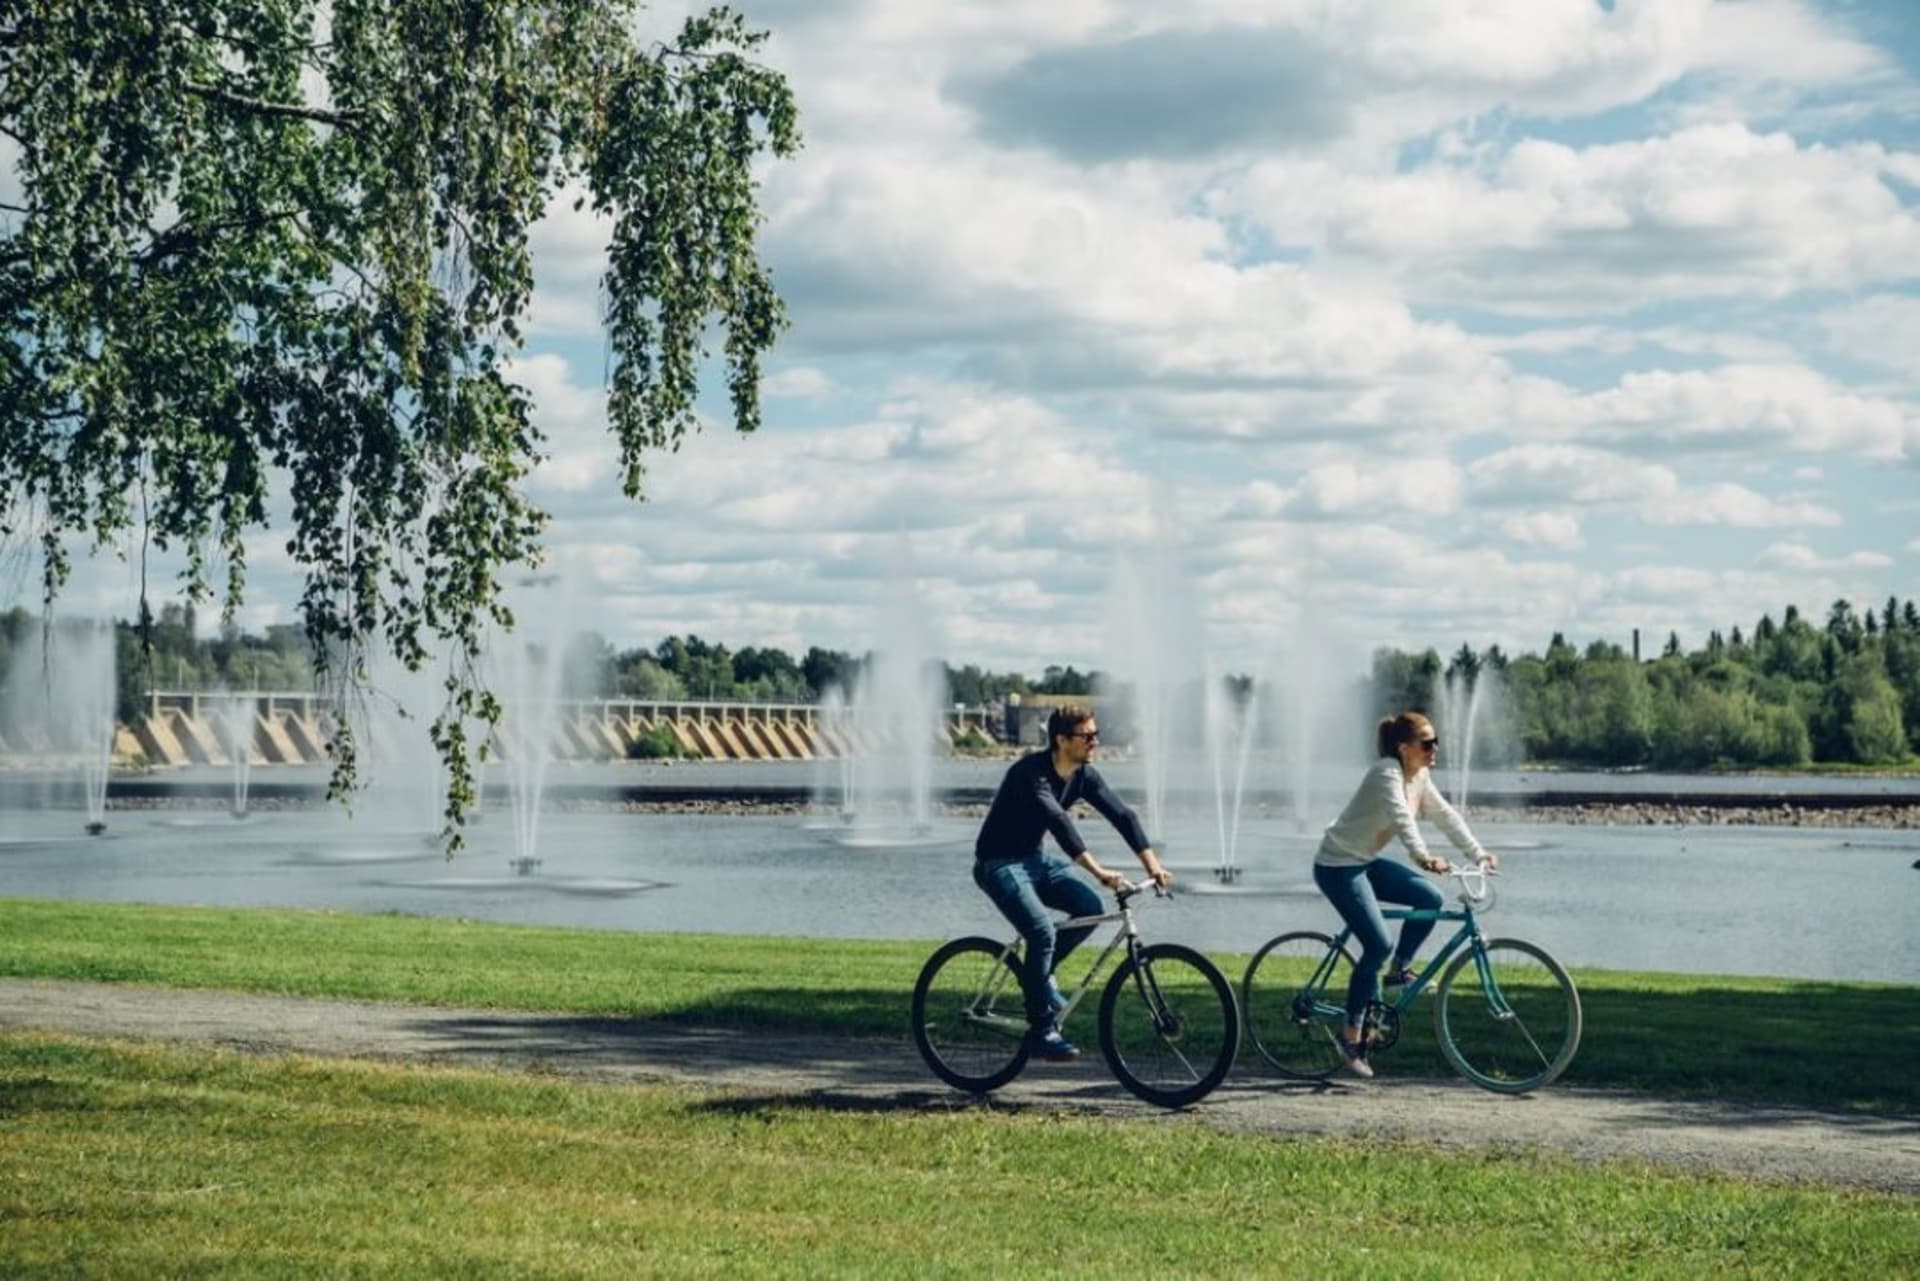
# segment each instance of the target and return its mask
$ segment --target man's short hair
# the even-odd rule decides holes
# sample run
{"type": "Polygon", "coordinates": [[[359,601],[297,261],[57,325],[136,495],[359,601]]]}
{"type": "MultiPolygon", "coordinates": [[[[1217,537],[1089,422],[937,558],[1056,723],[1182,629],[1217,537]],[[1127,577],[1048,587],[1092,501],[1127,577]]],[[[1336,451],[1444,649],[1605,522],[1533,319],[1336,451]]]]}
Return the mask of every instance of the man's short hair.
{"type": "Polygon", "coordinates": [[[1052,748],[1055,738],[1074,734],[1096,715],[1091,708],[1081,704],[1066,704],[1055,708],[1048,718],[1048,744],[1052,748]]]}

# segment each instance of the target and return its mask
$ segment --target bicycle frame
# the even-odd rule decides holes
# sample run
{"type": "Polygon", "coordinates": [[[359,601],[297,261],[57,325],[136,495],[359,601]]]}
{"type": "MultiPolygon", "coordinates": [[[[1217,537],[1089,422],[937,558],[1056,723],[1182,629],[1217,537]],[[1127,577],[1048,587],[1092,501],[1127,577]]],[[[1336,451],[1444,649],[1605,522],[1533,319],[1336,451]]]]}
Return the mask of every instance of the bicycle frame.
{"type": "MultiPolygon", "coordinates": [[[[1514,1016],[1486,959],[1485,939],[1471,905],[1464,905],[1460,908],[1383,910],[1382,915],[1385,920],[1422,920],[1460,922],[1460,927],[1405,986],[1390,1006],[1398,1014],[1404,1012],[1443,969],[1462,945],[1471,948],[1482,985],[1495,1018],[1504,1022],[1514,1016]]],[[[1352,927],[1343,927],[1332,939],[1328,952],[1309,982],[1309,990],[1324,991],[1336,958],[1352,935],[1352,927]]],[[[1343,1015],[1345,992],[1337,994],[1343,1003],[1338,1007],[1316,1012],[1343,1015]]]]}
{"type": "MultiPolygon", "coordinates": [[[[1057,928],[1092,926],[1116,922],[1121,926],[1110,937],[1083,977],[1069,994],[1066,1006],[1056,1013],[1063,1023],[1104,972],[1108,963],[1123,946],[1128,957],[1136,957],[1140,944],[1140,935],[1129,900],[1140,889],[1136,888],[1118,894],[1116,910],[1095,915],[1068,918],[1058,922],[1057,928]]],[[[1017,935],[1003,947],[1000,955],[1005,964],[996,967],[987,985],[974,1000],[967,1014],[973,1021],[1000,1028],[1018,1035],[1026,1035],[1029,1026],[1022,1006],[1018,1018],[994,1012],[992,1006],[1008,983],[1017,987],[1019,981],[1008,976],[1022,971],[1021,938],[1017,935]]]]}

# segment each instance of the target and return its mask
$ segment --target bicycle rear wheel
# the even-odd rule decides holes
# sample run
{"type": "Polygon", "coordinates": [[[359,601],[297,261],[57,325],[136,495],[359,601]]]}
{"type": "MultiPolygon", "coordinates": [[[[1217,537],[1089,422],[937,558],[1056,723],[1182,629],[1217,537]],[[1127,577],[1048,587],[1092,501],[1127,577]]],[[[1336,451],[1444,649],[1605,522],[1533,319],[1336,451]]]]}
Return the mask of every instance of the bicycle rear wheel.
{"type": "Polygon", "coordinates": [[[1183,1107],[1199,1100],[1220,1084],[1232,1066],[1239,1037],[1239,1015],[1229,983],[1214,964],[1198,952],[1178,944],[1150,944],[1119,966],[1104,990],[1097,1023],[1102,1050],[1117,1079],[1136,1096],[1163,1107],[1183,1107]]]}
{"type": "Polygon", "coordinates": [[[1343,1057],[1337,1043],[1354,962],[1344,948],[1335,951],[1330,937],[1324,933],[1306,931],[1283,934],[1268,942],[1255,954],[1242,981],[1241,1000],[1249,1038],[1264,1059],[1283,1076],[1309,1080],[1326,1079],[1342,1065],[1343,1057]]]}
{"type": "Polygon", "coordinates": [[[1482,953],[1470,948],[1452,961],[1439,983],[1435,1007],[1436,1033],[1443,1056],[1457,1072],[1481,1088],[1504,1093],[1521,1093],[1547,1085],[1559,1077],[1576,1054],[1582,1030],[1582,1013],[1575,986],[1564,968],[1540,947],[1513,938],[1487,940],[1482,953]]]}
{"type": "Polygon", "coordinates": [[[964,937],[941,946],[924,965],[915,986],[911,1008],[913,1041],[933,1074],[956,1089],[976,1093],[990,1092],[1012,1080],[1026,1064],[1028,1024],[1019,974],[1003,943],[983,937],[964,937]]]}

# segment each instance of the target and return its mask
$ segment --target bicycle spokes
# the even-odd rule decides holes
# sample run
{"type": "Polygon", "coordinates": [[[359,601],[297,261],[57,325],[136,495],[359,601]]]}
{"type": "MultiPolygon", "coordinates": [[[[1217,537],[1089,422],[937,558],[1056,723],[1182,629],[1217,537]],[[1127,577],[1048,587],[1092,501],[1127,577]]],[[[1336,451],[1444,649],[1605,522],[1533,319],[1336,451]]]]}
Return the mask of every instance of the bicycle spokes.
{"type": "Polygon", "coordinates": [[[1231,1065],[1239,1033],[1238,1011],[1223,975],[1199,953],[1177,945],[1159,944],[1141,950],[1121,966],[1107,986],[1100,1014],[1101,1045],[1118,1079],[1137,1095],[1164,1106],[1181,1106],[1203,1096],[1224,1078],[1231,1065]]]}
{"type": "Polygon", "coordinates": [[[1578,1047],[1582,1020],[1577,994],[1565,969],[1541,949],[1519,940],[1495,938],[1455,961],[1442,980],[1435,1021],[1443,1053],[1457,1070],[1483,1088],[1517,1093],[1549,1083],[1564,1070],[1578,1047]]]}
{"type": "Polygon", "coordinates": [[[1350,956],[1325,934],[1314,932],[1287,933],[1271,941],[1256,954],[1242,982],[1241,1006],[1251,1042],[1264,1059],[1285,1076],[1316,1081],[1332,1074],[1344,1060],[1337,1039],[1353,964],[1350,956]]]}

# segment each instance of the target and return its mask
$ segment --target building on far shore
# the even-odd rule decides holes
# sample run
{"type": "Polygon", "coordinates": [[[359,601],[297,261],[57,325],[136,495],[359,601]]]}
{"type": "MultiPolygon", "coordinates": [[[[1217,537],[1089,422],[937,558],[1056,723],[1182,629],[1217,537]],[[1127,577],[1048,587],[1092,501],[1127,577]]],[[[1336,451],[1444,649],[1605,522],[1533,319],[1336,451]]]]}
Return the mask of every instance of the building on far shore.
{"type": "MultiPolygon", "coordinates": [[[[1010,693],[1004,697],[1002,738],[1004,742],[1028,748],[1046,746],[1046,726],[1048,718],[1056,708],[1066,704],[1076,704],[1089,707],[1101,718],[1122,707],[1122,700],[1111,694],[1072,694],[1029,691],[1025,693],[1010,693]]],[[[1109,734],[1118,735],[1121,727],[1117,725],[1110,730],[1103,725],[1103,738],[1109,734]]]]}

